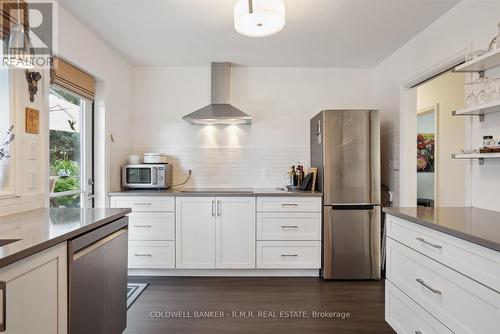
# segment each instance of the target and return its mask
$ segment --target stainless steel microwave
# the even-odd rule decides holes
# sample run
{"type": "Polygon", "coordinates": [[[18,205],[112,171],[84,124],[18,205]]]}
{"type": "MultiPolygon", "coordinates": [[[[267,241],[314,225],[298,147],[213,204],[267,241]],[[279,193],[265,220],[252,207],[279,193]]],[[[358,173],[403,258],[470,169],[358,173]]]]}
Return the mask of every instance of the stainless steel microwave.
{"type": "Polygon", "coordinates": [[[168,164],[140,164],[136,165],[126,165],[122,167],[122,187],[126,188],[141,189],[165,189],[172,186],[172,166],[168,164]]]}

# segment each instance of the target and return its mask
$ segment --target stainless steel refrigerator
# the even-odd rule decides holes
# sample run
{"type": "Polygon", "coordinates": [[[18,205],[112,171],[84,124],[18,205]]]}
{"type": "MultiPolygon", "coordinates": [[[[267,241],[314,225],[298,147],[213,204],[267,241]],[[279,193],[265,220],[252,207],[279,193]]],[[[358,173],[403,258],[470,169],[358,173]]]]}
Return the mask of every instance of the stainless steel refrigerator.
{"type": "Polygon", "coordinates": [[[323,213],[323,255],[322,276],[326,279],[380,279],[380,250],[381,246],[380,215],[380,129],[379,112],[375,110],[324,110],[311,119],[311,166],[318,168],[317,187],[324,194],[323,213]]]}

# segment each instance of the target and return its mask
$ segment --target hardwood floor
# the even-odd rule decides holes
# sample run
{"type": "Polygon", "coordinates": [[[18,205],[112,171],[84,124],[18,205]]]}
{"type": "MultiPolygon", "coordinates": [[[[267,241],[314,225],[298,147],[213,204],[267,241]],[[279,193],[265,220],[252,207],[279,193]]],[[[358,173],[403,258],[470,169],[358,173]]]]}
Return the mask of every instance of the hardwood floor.
{"type": "Polygon", "coordinates": [[[288,333],[347,333],[394,333],[384,319],[384,281],[325,281],[314,278],[264,278],[182,277],[142,278],[134,277],[129,281],[138,282],[147,282],[151,284],[128,311],[128,325],[125,334],[218,333],[288,333]],[[331,312],[330,318],[325,317],[313,318],[313,311],[322,312],[331,312]],[[195,317],[199,311],[214,311],[204,317],[195,317]],[[285,314],[279,311],[305,311],[286,314],[293,317],[284,318],[285,314]],[[178,319],[168,312],[177,312],[178,319]],[[343,321],[340,312],[345,312],[343,321]],[[350,312],[350,317],[346,317],[346,312],[350,312]]]}

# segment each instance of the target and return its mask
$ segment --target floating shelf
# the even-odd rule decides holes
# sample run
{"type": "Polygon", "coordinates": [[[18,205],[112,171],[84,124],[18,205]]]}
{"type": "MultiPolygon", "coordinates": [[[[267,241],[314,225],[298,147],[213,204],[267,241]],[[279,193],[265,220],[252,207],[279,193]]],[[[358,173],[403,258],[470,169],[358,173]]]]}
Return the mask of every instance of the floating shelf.
{"type": "Polygon", "coordinates": [[[468,154],[452,154],[452,159],[470,159],[468,160],[474,159],[478,159],[480,164],[484,164],[484,159],[500,159],[500,153],[472,153],[468,154]]]}
{"type": "Polygon", "coordinates": [[[454,111],[451,113],[455,116],[480,116],[480,120],[482,121],[485,114],[500,112],[500,99],[495,101],[489,102],[478,105],[472,106],[454,111]]]}
{"type": "Polygon", "coordinates": [[[483,72],[490,69],[495,67],[500,66],[500,48],[491,52],[485,54],[472,60],[466,62],[454,68],[454,72],[483,72]]]}

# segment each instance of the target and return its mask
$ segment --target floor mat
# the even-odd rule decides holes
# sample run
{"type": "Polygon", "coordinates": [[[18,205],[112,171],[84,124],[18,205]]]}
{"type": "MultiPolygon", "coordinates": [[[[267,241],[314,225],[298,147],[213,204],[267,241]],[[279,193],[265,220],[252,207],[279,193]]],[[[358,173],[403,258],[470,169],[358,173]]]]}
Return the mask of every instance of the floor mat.
{"type": "Polygon", "coordinates": [[[127,283],[127,310],[133,304],[146,288],[149,284],[145,283],[127,283]]]}

